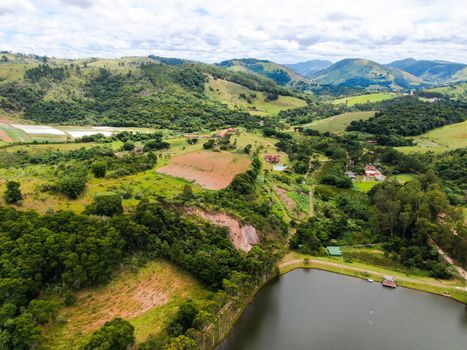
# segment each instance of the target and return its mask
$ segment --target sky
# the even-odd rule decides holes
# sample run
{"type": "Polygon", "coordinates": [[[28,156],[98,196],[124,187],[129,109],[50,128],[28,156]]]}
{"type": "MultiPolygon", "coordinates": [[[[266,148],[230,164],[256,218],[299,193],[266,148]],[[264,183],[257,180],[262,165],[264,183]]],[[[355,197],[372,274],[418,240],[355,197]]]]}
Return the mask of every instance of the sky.
{"type": "Polygon", "coordinates": [[[327,59],[335,61],[345,58],[363,57],[385,63],[398,59],[412,57],[418,59],[441,59],[467,63],[467,0],[286,0],[183,0],[8,0],[0,0],[0,50],[69,58],[138,56],[150,54],[212,62],[233,58],[252,57],[271,60],[282,63],[291,63],[315,59],[327,59]]]}

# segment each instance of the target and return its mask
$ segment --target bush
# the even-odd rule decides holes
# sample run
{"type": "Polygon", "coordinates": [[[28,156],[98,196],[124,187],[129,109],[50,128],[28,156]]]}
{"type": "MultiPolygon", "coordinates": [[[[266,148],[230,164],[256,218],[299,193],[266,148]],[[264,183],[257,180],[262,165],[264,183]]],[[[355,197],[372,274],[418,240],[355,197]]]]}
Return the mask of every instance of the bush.
{"type": "Polygon", "coordinates": [[[97,178],[101,178],[105,177],[107,169],[107,163],[104,161],[95,161],[91,166],[91,171],[94,175],[97,178]]]}
{"type": "Polygon", "coordinates": [[[135,147],[134,143],[127,141],[129,142],[125,142],[122,147],[122,150],[127,151],[133,151],[135,147]]]}
{"type": "Polygon", "coordinates": [[[85,350],[93,350],[97,349],[102,350],[123,350],[127,349],[135,342],[134,327],[127,321],[120,318],[115,318],[114,320],[106,322],[100,329],[93,333],[89,342],[84,347],[85,350]]]}
{"type": "Polygon", "coordinates": [[[17,182],[13,181],[9,181],[8,183],[7,181],[7,188],[4,195],[5,201],[9,204],[18,203],[23,199],[22,194],[20,188],[20,184],[17,182]]]}
{"type": "Polygon", "coordinates": [[[99,195],[94,198],[94,203],[87,207],[86,210],[88,214],[91,214],[103,216],[109,216],[118,215],[123,213],[122,199],[119,195],[115,194],[106,194],[104,195],[99,195]]]}
{"type": "Polygon", "coordinates": [[[87,178],[84,174],[78,173],[73,173],[69,175],[65,175],[60,179],[58,181],[56,187],[57,190],[71,199],[77,199],[84,190],[87,182],[87,178]]]}

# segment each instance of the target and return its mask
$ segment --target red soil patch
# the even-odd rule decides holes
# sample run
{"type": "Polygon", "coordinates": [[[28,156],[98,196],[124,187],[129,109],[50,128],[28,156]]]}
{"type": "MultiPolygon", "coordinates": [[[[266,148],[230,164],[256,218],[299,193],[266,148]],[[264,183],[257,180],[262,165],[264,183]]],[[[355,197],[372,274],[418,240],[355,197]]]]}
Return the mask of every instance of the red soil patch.
{"type": "Polygon", "coordinates": [[[198,208],[187,208],[187,213],[199,216],[207,220],[216,225],[227,227],[229,231],[229,238],[235,248],[247,252],[252,249],[252,245],[259,243],[259,234],[253,226],[244,224],[232,216],[221,212],[212,213],[198,208]]]}
{"type": "Polygon", "coordinates": [[[8,136],[4,130],[0,130],[0,140],[4,141],[5,142],[12,142],[13,140],[9,135],[8,136]]]}
{"type": "Polygon", "coordinates": [[[168,166],[160,168],[157,172],[168,175],[185,179],[194,182],[207,189],[218,190],[227,187],[236,175],[247,170],[251,162],[249,158],[245,155],[237,155],[226,152],[199,151],[172,158],[168,166]]]}

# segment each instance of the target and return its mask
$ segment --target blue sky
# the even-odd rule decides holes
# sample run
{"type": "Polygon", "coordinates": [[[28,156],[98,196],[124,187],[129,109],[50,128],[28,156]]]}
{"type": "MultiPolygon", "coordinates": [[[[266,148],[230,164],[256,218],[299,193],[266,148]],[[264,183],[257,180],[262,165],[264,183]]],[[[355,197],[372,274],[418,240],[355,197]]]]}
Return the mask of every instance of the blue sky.
{"type": "Polygon", "coordinates": [[[393,60],[407,57],[450,60],[467,63],[467,5],[465,0],[393,0],[389,1],[371,0],[338,1],[334,0],[261,0],[237,1],[207,0],[141,0],[137,1],[107,0],[0,0],[0,49],[16,52],[33,53],[58,57],[87,57],[91,56],[114,57],[151,54],[213,62],[236,57],[253,57],[287,63],[313,59],[329,59],[333,61],[348,57],[364,57],[385,63],[393,60]]]}

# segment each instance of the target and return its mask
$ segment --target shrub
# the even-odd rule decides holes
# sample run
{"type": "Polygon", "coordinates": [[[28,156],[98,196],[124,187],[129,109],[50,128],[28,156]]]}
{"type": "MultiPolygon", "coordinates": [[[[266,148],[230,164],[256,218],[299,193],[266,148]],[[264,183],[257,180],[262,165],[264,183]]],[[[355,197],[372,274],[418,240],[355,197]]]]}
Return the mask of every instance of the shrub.
{"type": "Polygon", "coordinates": [[[9,204],[18,203],[23,199],[22,194],[20,188],[20,184],[17,182],[13,181],[9,181],[8,183],[7,181],[7,188],[4,195],[5,201],[9,204]]]}

